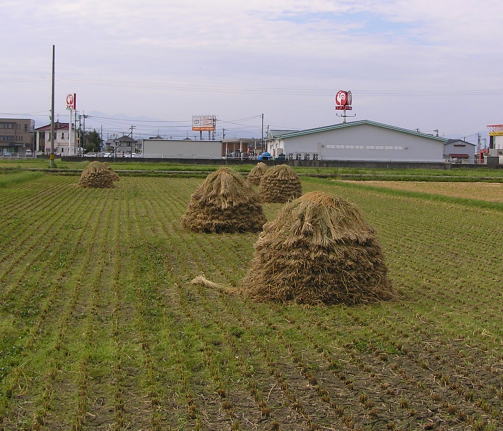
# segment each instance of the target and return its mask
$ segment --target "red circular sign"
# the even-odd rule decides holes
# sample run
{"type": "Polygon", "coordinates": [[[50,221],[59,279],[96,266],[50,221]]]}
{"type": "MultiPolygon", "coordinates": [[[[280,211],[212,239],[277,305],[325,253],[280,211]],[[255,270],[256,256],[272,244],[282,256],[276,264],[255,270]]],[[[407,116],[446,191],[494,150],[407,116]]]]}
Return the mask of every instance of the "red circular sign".
{"type": "Polygon", "coordinates": [[[66,98],[67,109],[68,108],[75,108],[74,102],[74,95],[72,94],[68,94],[66,98]]]}
{"type": "Polygon", "coordinates": [[[335,100],[337,105],[344,106],[348,104],[348,95],[346,91],[341,90],[336,93],[336,95],[335,100]]]}

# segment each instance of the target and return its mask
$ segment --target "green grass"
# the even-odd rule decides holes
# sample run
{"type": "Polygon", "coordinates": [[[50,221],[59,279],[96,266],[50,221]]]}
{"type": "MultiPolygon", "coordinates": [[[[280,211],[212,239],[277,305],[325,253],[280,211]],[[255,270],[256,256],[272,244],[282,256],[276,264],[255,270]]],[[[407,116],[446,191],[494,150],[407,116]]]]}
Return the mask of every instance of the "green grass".
{"type": "MultiPolygon", "coordinates": [[[[503,181],[503,169],[475,168],[429,169],[400,169],[392,168],[388,169],[354,168],[326,168],[304,167],[293,167],[299,175],[327,175],[360,180],[426,181],[503,181]]],[[[206,164],[184,164],[167,162],[144,162],[134,161],[126,162],[114,161],[110,158],[109,164],[116,170],[132,171],[136,170],[149,171],[186,171],[201,172],[200,176],[206,172],[213,171],[223,166],[229,166],[240,172],[248,172],[254,167],[255,163],[239,165],[225,165],[224,161],[221,165],[206,164]]],[[[48,169],[48,161],[44,159],[16,160],[5,160],[0,160],[0,169],[48,169]]],[[[83,169],[92,159],[85,159],[79,162],[65,162],[58,159],[56,163],[58,169],[83,169]]],[[[154,175],[147,172],[142,175],[154,175]]]]}
{"type": "Polygon", "coordinates": [[[31,181],[40,177],[44,174],[36,172],[10,172],[12,173],[4,174],[0,173],[0,188],[4,188],[18,184],[26,182],[31,181]]]}
{"type": "MultiPolygon", "coordinates": [[[[322,190],[342,196],[357,204],[380,238],[392,281],[400,296],[396,301],[364,306],[305,307],[297,305],[260,304],[187,283],[199,273],[217,282],[238,286],[253,252],[254,234],[218,235],[194,234],[181,229],[179,220],[199,179],[123,177],[115,190],[91,190],[77,188],[73,177],[45,175],[0,190],[0,425],[1,430],[265,430],[351,429],[372,430],[401,429],[492,430],[500,428],[502,395],[500,366],[503,359],[501,315],[503,262],[501,258],[501,212],[457,203],[311,180],[303,182],[305,190],[322,190]]],[[[274,217],[281,205],[264,205],[268,219],[274,217]]]]}

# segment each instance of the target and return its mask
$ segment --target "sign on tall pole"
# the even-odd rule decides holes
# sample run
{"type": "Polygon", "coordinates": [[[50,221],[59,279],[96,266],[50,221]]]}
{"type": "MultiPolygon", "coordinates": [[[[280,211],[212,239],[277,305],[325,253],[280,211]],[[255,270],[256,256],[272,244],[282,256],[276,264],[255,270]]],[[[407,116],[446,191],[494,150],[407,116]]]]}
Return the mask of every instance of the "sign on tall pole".
{"type": "Polygon", "coordinates": [[[337,92],[335,99],[336,104],[335,109],[344,111],[342,115],[339,116],[343,118],[343,123],[346,123],[346,117],[353,117],[356,115],[347,115],[346,111],[352,110],[352,95],[351,91],[341,90],[337,92]]]}
{"type": "Polygon", "coordinates": [[[76,109],[76,93],[72,93],[74,94],[68,94],[66,97],[66,107],[69,111],[69,140],[68,155],[74,155],[75,143],[73,143],[72,140],[72,130],[73,114],[76,109]]]}
{"type": "Polygon", "coordinates": [[[54,159],[55,159],[54,148],[54,120],[55,112],[54,114],[55,98],[55,45],[52,45],[52,79],[51,102],[51,119],[50,146],[49,167],[52,168],[56,167],[54,159]]]}
{"type": "Polygon", "coordinates": [[[216,129],[216,115],[192,115],[192,131],[200,131],[200,139],[202,140],[202,131],[208,131],[208,137],[211,141],[211,133],[213,133],[213,140],[214,138],[214,133],[216,129]]]}

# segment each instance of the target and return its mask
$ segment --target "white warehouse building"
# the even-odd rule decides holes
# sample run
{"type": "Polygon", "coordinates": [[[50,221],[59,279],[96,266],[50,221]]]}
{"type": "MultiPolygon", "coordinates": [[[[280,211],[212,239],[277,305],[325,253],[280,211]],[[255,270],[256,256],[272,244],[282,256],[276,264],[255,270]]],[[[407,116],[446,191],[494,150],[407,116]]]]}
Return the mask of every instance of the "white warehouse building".
{"type": "Polygon", "coordinates": [[[143,158],[167,158],[190,159],[222,159],[222,141],[202,141],[186,139],[187,140],[175,140],[156,138],[152,138],[143,140],[143,158]]]}
{"type": "Polygon", "coordinates": [[[363,120],[298,131],[290,131],[276,135],[273,132],[267,143],[267,148],[273,157],[283,154],[289,159],[367,161],[387,162],[391,161],[402,162],[444,162],[444,146],[448,139],[367,120],[363,120]]]}

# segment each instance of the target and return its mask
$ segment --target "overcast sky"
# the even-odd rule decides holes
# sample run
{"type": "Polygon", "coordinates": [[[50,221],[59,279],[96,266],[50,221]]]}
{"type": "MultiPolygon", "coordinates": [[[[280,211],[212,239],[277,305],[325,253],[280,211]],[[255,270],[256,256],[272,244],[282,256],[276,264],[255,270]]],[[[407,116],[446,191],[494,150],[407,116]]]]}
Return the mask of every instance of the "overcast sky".
{"type": "Polygon", "coordinates": [[[0,0],[2,63],[0,70],[0,114],[29,114],[40,125],[46,120],[50,101],[51,44],[56,44],[56,109],[62,121],[67,119],[64,102],[67,92],[77,92],[79,109],[96,116],[88,120],[90,126],[103,125],[106,133],[119,132],[136,123],[138,134],[143,134],[184,135],[193,114],[215,114],[231,135],[260,133],[260,114],[265,113],[265,123],[273,128],[308,128],[340,122],[334,109],[334,96],[338,89],[352,89],[354,112],[358,119],[369,119],[429,133],[438,128],[442,136],[461,137],[485,130],[488,123],[503,123],[503,24],[503,2],[495,0],[145,0],[0,0]],[[173,121],[155,123],[132,121],[128,119],[173,121]],[[128,121],[106,119],[126,117],[128,121]]]}

